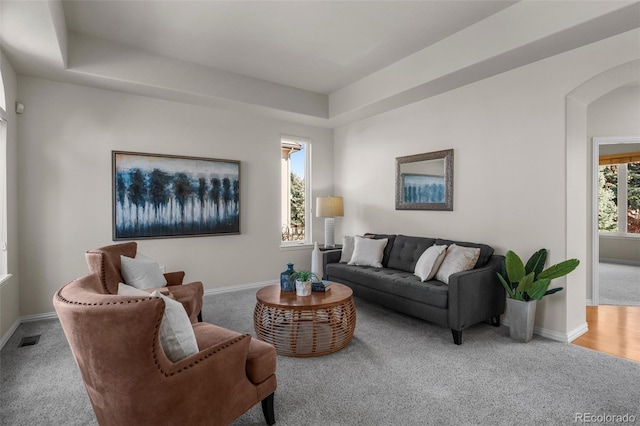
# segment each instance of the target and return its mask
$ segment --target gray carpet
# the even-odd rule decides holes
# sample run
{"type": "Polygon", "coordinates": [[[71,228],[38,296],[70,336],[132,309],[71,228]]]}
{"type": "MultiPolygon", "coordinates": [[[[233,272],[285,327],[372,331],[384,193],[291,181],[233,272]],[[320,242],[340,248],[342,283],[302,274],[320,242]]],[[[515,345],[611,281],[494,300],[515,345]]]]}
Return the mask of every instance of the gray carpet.
{"type": "Polygon", "coordinates": [[[599,262],[599,303],[605,305],[617,305],[640,306],[640,266],[599,262]]]}
{"type": "MultiPolygon", "coordinates": [[[[481,324],[463,332],[463,346],[453,345],[450,330],[386,310],[356,298],[358,317],[354,340],[342,351],[324,357],[300,359],[278,356],[278,387],[275,403],[277,425],[544,425],[573,424],[577,413],[620,415],[631,414],[640,422],[640,364],[571,345],[556,342],[536,336],[527,345],[510,341],[507,329],[481,324]]],[[[51,320],[22,324],[0,353],[1,382],[0,399],[0,425],[92,425],[96,423],[79,375],[58,322],[51,320]],[[17,349],[21,337],[33,334],[42,334],[39,345],[17,349]]],[[[255,290],[206,296],[204,319],[244,333],[254,334],[252,324],[252,310],[255,303],[255,290]]],[[[259,404],[236,421],[233,425],[265,425],[259,404]]]]}

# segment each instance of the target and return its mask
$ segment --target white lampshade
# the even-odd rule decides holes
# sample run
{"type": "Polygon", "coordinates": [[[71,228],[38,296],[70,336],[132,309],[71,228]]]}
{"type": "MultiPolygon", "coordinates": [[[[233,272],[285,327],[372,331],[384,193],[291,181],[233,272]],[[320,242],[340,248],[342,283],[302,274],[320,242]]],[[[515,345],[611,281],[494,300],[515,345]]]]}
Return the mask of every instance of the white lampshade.
{"type": "Polygon", "coordinates": [[[328,196],[330,197],[316,197],[316,217],[334,217],[343,216],[344,212],[343,207],[343,197],[328,196]]]}

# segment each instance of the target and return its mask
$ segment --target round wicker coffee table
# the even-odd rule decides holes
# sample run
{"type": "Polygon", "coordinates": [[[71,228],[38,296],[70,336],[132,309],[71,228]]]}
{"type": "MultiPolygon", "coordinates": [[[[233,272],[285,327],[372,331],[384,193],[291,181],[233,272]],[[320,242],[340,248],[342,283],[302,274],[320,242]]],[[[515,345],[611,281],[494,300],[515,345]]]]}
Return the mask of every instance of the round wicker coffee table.
{"type": "Polygon", "coordinates": [[[254,325],[257,337],[261,340],[274,345],[278,354],[295,357],[310,357],[324,355],[338,351],[346,346],[352,339],[356,323],[356,311],[351,288],[338,283],[332,283],[329,292],[312,292],[311,296],[297,296],[295,292],[282,292],[279,284],[261,288],[256,295],[257,301],[254,312],[254,325]]]}

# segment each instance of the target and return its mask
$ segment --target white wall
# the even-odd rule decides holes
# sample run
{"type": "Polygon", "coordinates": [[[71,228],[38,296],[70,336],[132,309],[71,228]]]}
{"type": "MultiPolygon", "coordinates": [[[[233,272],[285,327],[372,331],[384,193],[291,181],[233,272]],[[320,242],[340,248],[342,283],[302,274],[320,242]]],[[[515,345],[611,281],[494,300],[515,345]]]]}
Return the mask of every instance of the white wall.
{"type": "MultiPolygon", "coordinates": [[[[615,37],[505,73],[379,116],[341,127],[335,131],[335,174],[336,192],[345,198],[345,211],[341,231],[346,235],[365,232],[398,233],[465,240],[490,244],[502,255],[510,248],[526,258],[542,246],[550,250],[550,263],[556,263],[565,259],[567,249],[565,107],[567,94],[587,80],[608,69],[639,57],[637,32],[615,37]],[[454,212],[394,210],[394,158],[400,156],[434,151],[454,148],[454,212]]],[[[566,337],[575,328],[586,321],[584,310],[568,313],[567,308],[567,290],[545,298],[538,306],[536,325],[552,334],[566,337]]],[[[585,282],[571,297],[579,297],[581,306],[585,305],[585,282]]],[[[588,182],[587,169],[584,173],[580,190],[586,194],[588,182]]],[[[580,269],[588,271],[589,259],[582,258],[580,269]]],[[[562,286],[566,282],[562,277],[553,283],[562,286]]]]}
{"type": "MultiPolygon", "coordinates": [[[[588,106],[588,130],[589,138],[600,137],[613,137],[640,136],[640,84],[632,86],[625,86],[615,90],[597,100],[588,106]]],[[[599,241],[599,259],[610,259],[623,261],[640,262],[640,238],[634,238],[615,236],[600,236],[599,241]]],[[[604,144],[601,148],[601,153],[610,153],[607,150],[610,146],[604,144]]],[[[591,294],[588,290],[587,297],[591,294]]],[[[622,152],[618,150],[614,152],[622,152]]]]}
{"type": "MultiPolygon", "coordinates": [[[[87,272],[84,257],[85,250],[112,243],[111,150],[119,150],[241,160],[241,235],[150,240],[139,241],[139,249],[171,270],[186,270],[186,280],[201,280],[207,289],[276,280],[289,260],[301,267],[310,267],[310,249],[287,251],[280,251],[280,134],[306,137],[312,139],[313,196],[332,194],[333,131],[266,119],[218,109],[190,105],[20,76],[18,80],[18,91],[27,111],[19,117],[19,187],[20,195],[21,315],[52,312],[52,295],[63,284],[87,272]]],[[[320,242],[323,232],[321,219],[314,219],[314,238],[320,242]]]]}
{"type": "Polygon", "coordinates": [[[8,271],[13,275],[0,289],[0,339],[6,336],[8,331],[15,326],[20,315],[19,306],[19,267],[18,258],[19,254],[18,237],[18,228],[17,177],[18,173],[17,166],[17,153],[18,139],[16,114],[14,109],[17,93],[17,85],[16,74],[4,54],[0,53],[0,63],[5,91],[6,111],[8,115],[7,136],[7,224],[8,250],[7,257],[8,271]]]}

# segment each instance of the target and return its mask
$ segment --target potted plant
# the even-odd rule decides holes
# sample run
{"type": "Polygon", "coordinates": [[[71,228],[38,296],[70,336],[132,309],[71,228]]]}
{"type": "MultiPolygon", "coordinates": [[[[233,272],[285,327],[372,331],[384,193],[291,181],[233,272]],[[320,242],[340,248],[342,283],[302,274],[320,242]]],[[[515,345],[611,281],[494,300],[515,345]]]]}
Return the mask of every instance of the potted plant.
{"type": "Polygon", "coordinates": [[[573,271],[580,264],[578,259],[570,259],[544,269],[547,258],[548,250],[543,248],[532,255],[525,265],[519,256],[512,251],[507,251],[502,273],[497,274],[508,295],[507,306],[509,317],[510,337],[516,341],[527,342],[532,339],[537,301],[542,299],[546,295],[552,294],[562,290],[562,287],[548,289],[552,280],[566,275],[573,271]]]}
{"type": "Polygon", "coordinates": [[[312,286],[311,281],[314,280],[319,281],[317,275],[311,271],[301,270],[302,271],[297,271],[291,274],[291,278],[295,279],[296,285],[296,294],[299,296],[307,296],[311,295],[311,288],[312,286]]]}

